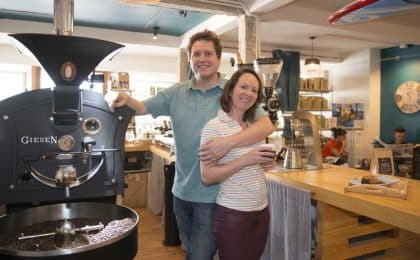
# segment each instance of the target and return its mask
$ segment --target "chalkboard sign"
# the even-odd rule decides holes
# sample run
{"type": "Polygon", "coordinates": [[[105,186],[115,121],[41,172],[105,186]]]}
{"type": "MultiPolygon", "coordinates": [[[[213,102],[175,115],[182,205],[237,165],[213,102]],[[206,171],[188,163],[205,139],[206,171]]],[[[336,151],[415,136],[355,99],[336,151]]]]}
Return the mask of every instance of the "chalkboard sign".
{"type": "Polygon", "coordinates": [[[391,158],[385,157],[387,158],[378,158],[379,172],[381,174],[392,174],[392,169],[393,169],[392,165],[392,161],[391,158]]]}
{"type": "Polygon", "coordinates": [[[394,164],[392,151],[391,149],[383,148],[375,148],[373,154],[373,156],[370,171],[374,174],[383,174],[394,175],[394,164]]]}

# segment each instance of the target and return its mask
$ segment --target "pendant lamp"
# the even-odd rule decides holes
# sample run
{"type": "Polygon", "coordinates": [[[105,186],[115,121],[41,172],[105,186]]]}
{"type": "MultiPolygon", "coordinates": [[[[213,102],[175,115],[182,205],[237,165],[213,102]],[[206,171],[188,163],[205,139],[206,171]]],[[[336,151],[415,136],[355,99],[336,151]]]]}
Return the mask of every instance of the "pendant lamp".
{"type": "Polygon", "coordinates": [[[316,38],[316,36],[310,36],[309,38],[311,41],[311,57],[306,59],[305,62],[305,71],[308,77],[319,77],[323,72],[322,68],[320,64],[320,60],[318,58],[314,58],[313,55],[313,42],[316,38]]]}

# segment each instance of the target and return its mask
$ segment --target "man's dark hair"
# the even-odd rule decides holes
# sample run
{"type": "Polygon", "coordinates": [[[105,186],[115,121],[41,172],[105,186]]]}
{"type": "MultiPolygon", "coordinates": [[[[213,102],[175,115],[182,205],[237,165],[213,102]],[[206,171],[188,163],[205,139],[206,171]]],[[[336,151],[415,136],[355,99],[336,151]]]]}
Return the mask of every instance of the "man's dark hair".
{"type": "Polygon", "coordinates": [[[397,132],[401,133],[405,133],[406,132],[405,128],[401,127],[398,127],[394,129],[394,133],[397,132]]]}
{"type": "Polygon", "coordinates": [[[231,112],[232,104],[232,96],[233,90],[239,79],[243,75],[247,73],[254,75],[258,81],[259,85],[256,102],[245,112],[243,117],[243,121],[252,121],[255,117],[255,113],[257,108],[261,102],[263,97],[263,93],[262,88],[263,88],[261,80],[257,73],[252,69],[247,68],[243,68],[236,71],[227,82],[224,87],[220,100],[221,106],[223,110],[227,113],[231,112]]]}
{"type": "Polygon", "coordinates": [[[217,58],[219,59],[221,58],[222,50],[222,45],[220,40],[216,33],[212,31],[210,31],[206,29],[206,30],[197,33],[191,36],[190,38],[188,47],[189,57],[191,57],[191,52],[192,46],[196,41],[200,41],[201,40],[213,42],[215,49],[217,58]]]}

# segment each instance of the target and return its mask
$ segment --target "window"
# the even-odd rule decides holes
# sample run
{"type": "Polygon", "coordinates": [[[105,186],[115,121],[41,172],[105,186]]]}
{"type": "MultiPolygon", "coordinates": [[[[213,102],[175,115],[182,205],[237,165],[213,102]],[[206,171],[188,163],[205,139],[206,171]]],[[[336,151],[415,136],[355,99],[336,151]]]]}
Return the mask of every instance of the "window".
{"type": "Polygon", "coordinates": [[[0,90],[0,101],[5,99],[23,92],[30,88],[28,86],[28,82],[27,78],[29,74],[30,66],[22,65],[6,64],[2,63],[0,66],[1,92],[0,90]]]}

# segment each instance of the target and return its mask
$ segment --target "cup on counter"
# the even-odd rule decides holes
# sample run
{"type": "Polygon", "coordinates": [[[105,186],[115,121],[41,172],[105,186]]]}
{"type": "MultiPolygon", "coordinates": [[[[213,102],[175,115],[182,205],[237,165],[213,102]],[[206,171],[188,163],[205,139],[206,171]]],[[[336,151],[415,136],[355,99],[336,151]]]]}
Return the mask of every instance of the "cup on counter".
{"type": "Polygon", "coordinates": [[[260,146],[266,148],[263,150],[266,150],[272,152],[273,152],[273,158],[275,158],[276,154],[276,145],[273,143],[269,143],[267,144],[263,144],[260,146]]]}

